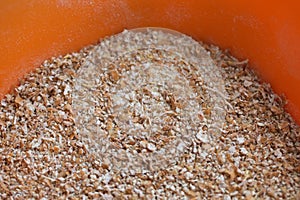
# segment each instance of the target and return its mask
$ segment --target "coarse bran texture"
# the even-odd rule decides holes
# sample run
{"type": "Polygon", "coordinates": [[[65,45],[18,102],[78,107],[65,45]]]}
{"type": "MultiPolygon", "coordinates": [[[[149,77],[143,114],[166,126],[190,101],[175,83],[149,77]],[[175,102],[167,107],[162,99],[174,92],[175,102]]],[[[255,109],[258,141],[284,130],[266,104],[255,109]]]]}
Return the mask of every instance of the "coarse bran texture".
{"type": "Polygon", "coordinates": [[[205,49],[197,42],[186,36],[147,30],[149,31],[143,32],[126,31],[115,36],[105,39],[87,56],[86,61],[78,72],[73,93],[73,105],[77,118],[77,127],[91,150],[96,151],[104,159],[109,160],[111,166],[120,171],[120,167],[127,169],[137,168],[151,170],[158,168],[163,168],[171,162],[175,163],[186,148],[192,144],[196,136],[207,143],[213,140],[222,127],[225,120],[225,112],[227,108],[226,101],[227,96],[220,70],[214,63],[205,49]]]}
{"type": "Polygon", "coordinates": [[[300,130],[289,114],[284,111],[285,100],[273,92],[270,86],[260,80],[248,66],[248,61],[239,61],[231,55],[215,46],[197,43],[187,36],[149,29],[136,32],[126,31],[116,36],[102,40],[99,44],[85,48],[79,52],[45,61],[42,66],[27,76],[15,90],[1,101],[0,110],[0,198],[7,199],[197,199],[300,199],[300,130]]]}

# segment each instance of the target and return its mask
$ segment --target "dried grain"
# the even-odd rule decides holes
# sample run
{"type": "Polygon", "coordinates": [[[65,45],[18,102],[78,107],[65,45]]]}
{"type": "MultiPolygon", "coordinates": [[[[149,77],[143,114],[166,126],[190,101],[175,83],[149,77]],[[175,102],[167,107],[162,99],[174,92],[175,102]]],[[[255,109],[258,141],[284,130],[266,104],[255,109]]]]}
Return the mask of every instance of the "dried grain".
{"type": "Polygon", "coordinates": [[[165,199],[299,199],[300,183],[299,157],[300,153],[300,130],[288,113],[284,111],[285,100],[273,92],[270,85],[262,82],[248,66],[248,62],[236,60],[228,51],[221,51],[218,47],[204,44],[199,44],[188,37],[177,34],[173,35],[153,30],[146,32],[125,32],[118,36],[102,40],[99,44],[85,48],[79,52],[48,60],[23,80],[13,93],[7,95],[0,103],[0,199],[7,199],[100,199],[165,199]],[[168,156],[163,156],[161,166],[155,165],[151,166],[141,165],[140,161],[147,155],[152,159],[162,156],[157,152],[166,148],[172,160],[168,162],[168,156]],[[112,155],[114,149],[126,149],[126,153],[111,157],[104,154],[112,155]],[[112,164],[117,157],[122,164],[112,164]],[[124,167],[124,162],[129,160],[133,162],[124,167]],[[194,130],[188,131],[188,126],[194,126],[194,130]],[[184,134],[193,137],[183,138],[184,134]],[[187,143],[177,143],[173,141],[182,141],[187,143]],[[125,154],[132,155],[131,160],[125,154]]]}

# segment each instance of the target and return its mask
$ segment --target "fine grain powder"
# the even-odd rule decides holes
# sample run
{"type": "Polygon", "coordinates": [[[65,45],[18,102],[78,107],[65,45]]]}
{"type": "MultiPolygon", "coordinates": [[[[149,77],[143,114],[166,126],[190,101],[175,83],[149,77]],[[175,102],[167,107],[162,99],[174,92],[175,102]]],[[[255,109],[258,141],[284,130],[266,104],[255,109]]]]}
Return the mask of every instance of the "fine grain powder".
{"type": "Polygon", "coordinates": [[[15,90],[1,101],[0,112],[0,197],[18,199],[34,198],[41,199],[218,199],[298,199],[300,188],[300,130],[288,113],[284,111],[285,100],[273,93],[269,85],[262,82],[248,67],[247,61],[238,61],[226,51],[221,51],[217,47],[199,43],[184,35],[152,29],[133,31],[125,31],[119,34],[102,40],[99,44],[82,49],[79,53],[75,53],[45,61],[42,66],[27,76],[15,90]]]}

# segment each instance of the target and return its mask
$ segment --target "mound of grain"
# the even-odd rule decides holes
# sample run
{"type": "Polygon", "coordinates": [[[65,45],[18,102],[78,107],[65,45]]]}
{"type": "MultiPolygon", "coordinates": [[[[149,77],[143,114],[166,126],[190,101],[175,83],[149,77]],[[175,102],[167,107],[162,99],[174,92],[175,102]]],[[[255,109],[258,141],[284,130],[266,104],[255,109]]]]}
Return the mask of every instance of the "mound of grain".
{"type": "Polygon", "coordinates": [[[300,182],[299,156],[300,152],[300,130],[288,113],[284,112],[285,101],[273,92],[268,84],[263,83],[248,67],[247,61],[240,62],[228,53],[220,50],[216,47],[198,43],[185,35],[168,33],[152,29],[144,31],[126,31],[118,35],[102,40],[99,44],[85,48],[79,52],[45,61],[42,66],[27,76],[15,90],[1,101],[0,110],[0,197],[19,199],[33,198],[40,199],[154,199],[294,199],[299,198],[300,182]]]}

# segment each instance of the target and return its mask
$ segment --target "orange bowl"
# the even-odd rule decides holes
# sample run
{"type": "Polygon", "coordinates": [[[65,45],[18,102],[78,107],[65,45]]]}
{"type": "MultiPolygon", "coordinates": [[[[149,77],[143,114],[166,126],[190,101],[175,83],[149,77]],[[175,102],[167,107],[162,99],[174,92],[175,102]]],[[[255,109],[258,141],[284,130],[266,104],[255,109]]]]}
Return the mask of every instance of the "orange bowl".
{"type": "Polygon", "coordinates": [[[17,0],[1,0],[0,8],[0,99],[12,89],[24,75],[34,68],[40,65],[42,61],[50,57],[78,50],[85,45],[97,42],[99,38],[119,32],[123,29],[150,26],[163,27],[177,30],[193,37],[198,40],[216,44],[224,48],[229,48],[234,55],[240,58],[249,58],[251,66],[256,69],[264,80],[271,83],[274,90],[279,94],[283,93],[288,101],[287,108],[299,124],[300,120],[300,96],[298,88],[300,84],[300,22],[299,1],[288,0],[283,2],[279,1],[265,2],[257,0],[247,1],[231,0],[227,1],[215,0],[190,0],[186,1],[178,0],[169,1],[165,0],[105,0],[83,1],[62,0],[52,1],[43,0],[39,1],[17,0]]]}

